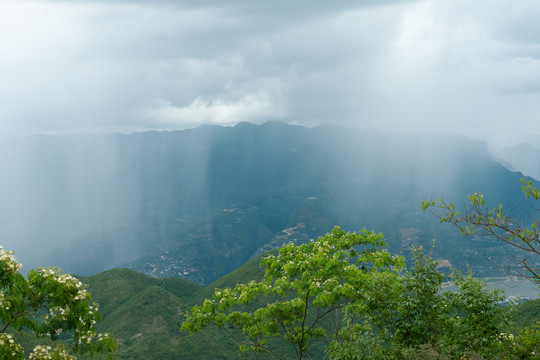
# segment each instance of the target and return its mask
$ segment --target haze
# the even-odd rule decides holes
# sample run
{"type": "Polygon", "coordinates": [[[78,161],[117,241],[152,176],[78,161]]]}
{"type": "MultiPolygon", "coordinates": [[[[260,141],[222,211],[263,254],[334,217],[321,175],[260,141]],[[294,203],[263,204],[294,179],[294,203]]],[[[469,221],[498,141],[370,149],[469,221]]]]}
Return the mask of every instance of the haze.
{"type": "Polygon", "coordinates": [[[354,1],[286,1],[256,2],[244,0],[226,1],[47,1],[0,1],[0,131],[1,135],[56,134],[87,132],[130,132],[154,129],[185,129],[204,123],[232,125],[240,121],[261,123],[271,119],[310,126],[322,123],[337,123],[355,127],[405,131],[426,130],[445,130],[487,140],[494,146],[501,146],[519,137],[540,132],[540,3],[535,0],[524,0],[354,1]]]}
{"type": "MultiPolygon", "coordinates": [[[[62,247],[77,254],[99,250],[111,257],[110,266],[122,264],[154,241],[162,220],[176,226],[177,220],[215,194],[202,194],[222,178],[210,178],[217,163],[207,145],[211,135],[172,146],[183,159],[179,165],[168,158],[167,148],[151,134],[130,137],[115,136],[25,137],[31,135],[138,133],[153,130],[181,130],[208,124],[232,126],[244,121],[260,124],[273,120],[310,127],[322,124],[337,124],[362,130],[375,128],[400,133],[434,130],[456,133],[487,141],[492,150],[519,142],[525,136],[540,135],[540,3],[536,0],[495,0],[383,1],[251,1],[245,0],[51,1],[0,1],[0,240],[6,248],[13,249],[26,265],[43,265],[43,254],[62,247]],[[131,242],[112,246],[116,236],[131,242]],[[163,179],[186,180],[176,194],[178,184],[163,179]],[[176,209],[178,213],[166,212],[166,206],[176,209]]],[[[424,148],[432,143],[428,138],[418,149],[408,144],[411,156],[398,144],[410,141],[385,142],[387,148],[362,152],[370,164],[380,165],[375,156],[398,153],[401,158],[432,165],[421,176],[439,173],[440,159],[424,148]]],[[[360,168],[356,152],[341,159],[343,167],[360,168]]],[[[459,170],[460,163],[444,162],[445,174],[459,170]]],[[[368,168],[370,173],[395,171],[393,161],[386,169],[368,168]]],[[[472,149],[483,157],[483,147],[474,145],[472,149]]],[[[240,159],[253,155],[233,153],[240,159]]]]}

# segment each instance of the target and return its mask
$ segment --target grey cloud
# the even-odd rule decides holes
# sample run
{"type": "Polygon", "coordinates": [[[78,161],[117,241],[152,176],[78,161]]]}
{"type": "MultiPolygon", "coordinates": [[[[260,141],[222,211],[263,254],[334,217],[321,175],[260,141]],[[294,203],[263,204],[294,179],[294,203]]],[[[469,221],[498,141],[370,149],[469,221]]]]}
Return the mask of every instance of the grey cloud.
{"type": "Polygon", "coordinates": [[[260,121],[273,118],[311,125],[324,122],[336,122],[363,128],[368,127],[407,130],[440,129],[481,135],[486,124],[496,132],[510,133],[520,127],[507,125],[518,118],[540,133],[540,126],[531,120],[538,118],[538,45],[535,41],[540,13],[534,0],[526,0],[517,4],[509,0],[373,1],[299,1],[295,2],[205,1],[46,1],[5,3],[0,19],[0,125],[2,132],[27,132],[126,131],[194,126],[202,122],[230,124],[238,120],[260,121]]]}
{"type": "Polygon", "coordinates": [[[540,45],[540,22],[537,20],[540,13],[540,4],[536,1],[526,0],[519,3],[506,3],[500,5],[501,11],[501,17],[496,19],[496,21],[493,25],[493,35],[504,40],[513,41],[524,44],[536,45],[540,45]]]}

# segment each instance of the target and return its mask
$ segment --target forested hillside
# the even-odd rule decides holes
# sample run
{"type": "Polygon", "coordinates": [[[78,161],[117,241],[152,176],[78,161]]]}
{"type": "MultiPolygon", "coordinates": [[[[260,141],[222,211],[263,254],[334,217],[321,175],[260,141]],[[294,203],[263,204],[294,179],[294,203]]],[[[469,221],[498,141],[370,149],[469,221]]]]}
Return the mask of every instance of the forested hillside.
{"type": "Polygon", "coordinates": [[[521,174],[510,172],[494,160],[483,142],[445,133],[417,133],[405,134],[377,131],[362,131],[336,126],[302,127],[276,122],[260,125],[241,123],[233,127],[205,126],[183,131],[101,135],[35,136],[2,144],[0,167],[5,175],[1,178],[0,235],[28,266],[58,265],[69,272],[86,275],[121,266],[159,277],[183,277],[200,284],[208,284],[233,270],[255,255],[289,241],[302,242],[325,233],[337,224],[351,230],[365,227],[385,234],[392,250],[403,254],[413,245],[429,245],[436,238],[436,256],[453,266],[475,265],[479,276],[499,274],[485,257],[497,262],[503,254],[497,244],[486,240],[475,242],[463,241],[452,228],[439,226],[434,218],[420,211],[422,197],[440,197],[462,200],[470,193],[482,192],[495,202],[504,202],[514,206],[522,199],[518,183],[521,174]]]}
{"type": "MultiPolygon", "coordinates": [[[[94,300],[100,303],[100,310],[104,317],[98,328],[112,333],[119,340],[118,359],[167,359],[190,358],[213,359],[239,359],[238,347],[225,331],[211,327],[193,335],[181,330],[180,325],[185,319],[184,315],[195,305],[201,304],[205,298],[211,298],[216,288],[223,289],[254,280],[261,281],[265,269],[259,265],[260,257],[251,261],[207,287],[201,287],[183,279],[170,278],[164,279],[156,279],[125,269],[110,270],[82,280],[88,283],[94,300]]],[[[534,300],[518,306],[512,317],[518,327],[529,326],[540,319],[539,311],[540,307],[539,300],[534,300]]],[[[324,346],[327,342],[323,341],[318,349],[322,358],[324,346]]],[[[286,354],[292,349],[278,348],[282,353],[286,354]]],[[[507,331],[518,332],[509,327],[507,331]]]]}
{"type": "Polygon", "coordinates": [[[97,328],[113,332],[120,344],[117,353],[118,359],[238,359],[238,350],[236,344],[226,335],[216,329],[208,329],[194,336],[181,331],[180,327],[185,318],[185,313],[193,306],[212,294],[215,287],[232,287],[239,283],[261,279],[264,271],[259,265],[260,259],[254,259],[232,273],[220,279],[216,283],[204,288],[183,279],[173,278],[157,279],[126,269],[117,269],[104,272],[88,278],[83,278],[93,295],[93,300],[99,302],[103,320],[97,328]]]}

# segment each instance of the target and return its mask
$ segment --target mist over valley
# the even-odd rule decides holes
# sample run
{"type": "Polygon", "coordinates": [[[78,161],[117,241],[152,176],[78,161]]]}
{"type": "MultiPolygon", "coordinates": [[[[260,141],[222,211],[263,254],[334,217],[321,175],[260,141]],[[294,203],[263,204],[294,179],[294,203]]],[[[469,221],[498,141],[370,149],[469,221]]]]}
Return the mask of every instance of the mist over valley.
{"type": "Polygon", "coordinates": [[[494,159],[485,142],[444,132],[415,132],[407,134],[330,125],[309,128],[277,122],[269,122],[262,125],[243,123],[230,127],[204,125],[190,130],[115,134],[87,134],[56,136],[36,136],[14,139],[2,145],[0,165],[2,170],[1,184],[0,229],[5,248],[13,249],[27,269],[39,266],[59,266],[65,271],[88,276],[114,267],[125,267],[157,277],[182,277],[203,285],[208,284],[237,268],[252,257],[290,241],[301,243],[325,234],[337,224],[350,231],[364,228],[383,233],[392,252],[407,254],[413,246],[434,247],[434,253],[444,267],[473,265],[478,276],[500,275],[503,271],[489,262],[504,257],[505,252],[498,242],[485,238],[474,241],[464,239],[453,227],[440,225],[435,217],[421,210],[421,199],[443,197],[463,205],[468,194],[482,192],[493,202],[518,205],[522,198],[519,180],[524,175],[509,170],[494,159]]]}

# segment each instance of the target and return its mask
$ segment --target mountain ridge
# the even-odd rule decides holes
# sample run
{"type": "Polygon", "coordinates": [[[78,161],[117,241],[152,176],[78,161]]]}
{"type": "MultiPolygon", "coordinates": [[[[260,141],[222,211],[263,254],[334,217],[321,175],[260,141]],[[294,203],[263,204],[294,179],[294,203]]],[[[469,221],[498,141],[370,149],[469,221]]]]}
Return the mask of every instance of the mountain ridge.
{"type": "Polygon", "coordinates": [[[518,202],[521,197],[518,181],[522,174],[510,172],[494,160],[485,143],[458,135],[438,132],[406,134],[359,130],[331,125],[309,128],[278,122],[260,124],[240,123],[233,127],[205,126],[181,131],[27,138],[13,148],[0,152],[0,166],[6,175],[1,179],[0,232],[4,239],[11,239],[15,250],[28,265],[59,265],[67,271],[87,275],[111,268],[123,266],[160,277],[173,276],[184,277],[202,284],[209,284],[259,253],[288,241],[305,241],[328,232],[336,224],[354,231],[364,227],[385,233],[393,249],[403,251],[412,244],[422,245],[435,238],[439,239],[441,257],[452,256],[451,262],[464,265],[474,260],[459,260],[464,255],[454,248],[471,245],[458,239],[455,232],[435,226],[436,221],[420,211],[422,197],[444,197],[454,201],[463,201],[469,193],[482,192],[495,202],[518,202]],[[31,249],[35,251],[33,261],[25,261],[31,249]],[[21,243],[31,244],[28,249],[19,247],[21,243]]]}

